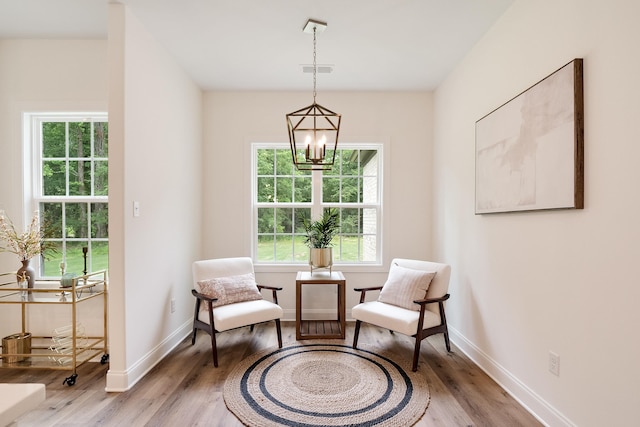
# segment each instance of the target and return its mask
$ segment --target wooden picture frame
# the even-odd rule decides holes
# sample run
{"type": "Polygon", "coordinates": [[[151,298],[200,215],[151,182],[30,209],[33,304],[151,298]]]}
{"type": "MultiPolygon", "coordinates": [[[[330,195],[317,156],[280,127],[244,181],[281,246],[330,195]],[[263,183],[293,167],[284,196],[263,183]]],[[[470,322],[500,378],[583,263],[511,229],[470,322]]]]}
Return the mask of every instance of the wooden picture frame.
{"type": "Polygon", "coordinates": [[[583,156],[584,134],[583,67],[583,59],[577,58],[483,117],[476,122],[476,163],[475,214],[557,209],[584,209],[584,161],[583,156]]]}

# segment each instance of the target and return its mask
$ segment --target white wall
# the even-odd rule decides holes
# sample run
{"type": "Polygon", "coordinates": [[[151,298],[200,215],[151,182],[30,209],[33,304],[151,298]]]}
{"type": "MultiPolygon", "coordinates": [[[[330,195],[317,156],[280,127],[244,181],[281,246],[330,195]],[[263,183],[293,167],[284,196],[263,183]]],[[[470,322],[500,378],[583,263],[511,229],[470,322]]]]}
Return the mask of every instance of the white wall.
{"type": "MultiPolygon", "coordinates": [[[[385,93],[351,92],[331,93],[319,92],[317,102],[342,114],[340,142],[383,142],[385,157],[384,178],[383,265],[378,268],[333,267],[344,272],[347,280],[347,310],[356,304],[356,293],[350,289],[357,286],[383,284],[391,258],[398,257],[431,259],[431,195],[432,95],[428,93],[385,93]]],[[[204,258],[251,255],[251,171],[250,142],[288,142],[285,114],[311,104],[313,96],[310,92],[207,92],[204,101],[205,144],[204,159],[204,183],[203,254],[204,258]]],[[[279,300],[285,311],[285,319],[295,319],[295,271],[308,269],[308,266],[270,268],[256,266],[256,274],[260,283],[285,287],[279,300]]],[[[331,310],[326,304],[320,303],[314,310],[331,310]]]]}
{"type": "MultiPolygon", "coordinates": [[[[0,40],[0,210],[6,210],[18,230],[23,230],[32,213],[23,180],[25,163],[31,160],[23,158],[22,114],[26,112],[44,112],[67,111],[82,112],[107,111],[107,44],[105,40],[0,40]]],[[[27,329],[35,335],[50,335],[53,328],[71,324],[71,307],[39,306],[30,306],[27,319],[27,329]]],[[[0,312],[0,336],[3,337],[20,331],[21,326],[19,306],[2,305],[0,312]]],[[[0,253],[0,272],[15,271],[20,264],[16,254],[0,253]]],[[[89,326],[92,311],[101,308],[98,299],[82,303],[80,320],[85,326],[89,326]]],[[[95,323],[101,328],[101,322],[95,323]]]]}
{"type": "MultiPolygon", "coordinates": [[[[22,229],[31,218],[31,211],[24,212],[25,208],[31,210],[30,206],[24,206],[22,113],[26,112],[47,111],[107,111],[107,99],[106,40],[0,40],[0,209],[6,210],[18,229],[22,229]]],[[[0,271],[13,270],[17,263],[15,254],[0,253],[0,271]]]]}
{"type": "Polygon", "coordinates": [[[520,0],[514,4],[439,87],[435,95],[435,121],[434,232],[437,257],[452,263],[452,294],[447,313],[453,332],[453,340],[549,425],[616,426],[636,424],[640,414],[640,364],[640,343],[634,328],[640,323],[639,296],[635,267],[640,251],[637,244],[640,234],[637,219],[640,203],[635,186],[640,180],[640,168],[636,165],[640,154],[636,125],[640,112],[637,96],[640,91],[640,58],[635,54],[640,36],[640,3],[626,0],[596,1],[542,1],[520,0]],[[585,129],[585,210],[576,210],[483,215],[474,216],[474,129],[475,121],[576,57],[584,57],[585,129]],[[548,372],[548,351],[560,354],[560,376],[548,372]]]}
{"type": "Polygon", "coordinates": [[[109,64],[110,162],[109,166],[110,202],[109,223],[110,239],[110,325],[112,338],[110,367],[107,377],[107,390],[116,391],[128,389],[183,338],[191,329],[193,302],[190,292],[191,263],[198,258],[200,247],[201,199],[202,93],[124,5],[109,4],[109,64]],[[139,201],[140,217],[133,217],[133,201],[139,201]],[[170,299],[176,300],[176,312],[170,313],[170,299]]]}

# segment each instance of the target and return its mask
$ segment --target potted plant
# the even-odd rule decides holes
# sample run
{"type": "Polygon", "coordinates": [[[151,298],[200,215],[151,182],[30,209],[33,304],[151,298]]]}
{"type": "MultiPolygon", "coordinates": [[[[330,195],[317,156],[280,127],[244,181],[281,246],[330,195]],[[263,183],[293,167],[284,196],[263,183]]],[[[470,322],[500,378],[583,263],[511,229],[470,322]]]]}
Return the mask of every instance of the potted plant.
{"type": "Polygon", "coordinates": [[[331,273],[332,261],[332,250],[331,243],[333,238],[338,232],[340,227],[339,220],[339,211],[336,209],[326,209],[321,218],[315,221],[311,221],[307,218],[303,218],[302,221],[306,236],[305,244],[310,248],[310,255],[309,262],[312,274],[314,268],[329,268],[331,273]]]}

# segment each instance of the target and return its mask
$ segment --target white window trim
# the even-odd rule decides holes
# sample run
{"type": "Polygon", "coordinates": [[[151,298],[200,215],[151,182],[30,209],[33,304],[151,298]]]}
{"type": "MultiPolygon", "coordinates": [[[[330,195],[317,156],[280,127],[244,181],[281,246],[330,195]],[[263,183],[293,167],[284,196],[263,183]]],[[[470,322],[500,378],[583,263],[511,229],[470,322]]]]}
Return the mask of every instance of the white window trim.
{"type": "MultiPolygon", "coordinates": [[[[44,196],[41,192],[43,185],[43,180],[41,167],[42,157],[42,137],[41,130],[43,122],[58,121],[83,121],[88,120],[100,122],[108,122],[108,113],[104,112],[31,112],[23,113],[23,180],[25,215],[25,224],[30,221],[32,213],[39,209],[40,202],[54,203],[58,202],[73,203],[108,203],[108,196],[44,196]]],[[[39,273],[41,269],[39,256],[33,260],[32,267],[39,273]]],[[[93,188],[93,170],[92,173],[92,190],[93,188]]],[[[104,239],[91,239],[97,241],[104,239]]],[[[109,161],[107,156],[104,160],[109,161]]]]}
{"type": "MultiPolygon", "coordinates": [[[[355,207],[364,209],[368,207],[376,208],[377,217],[376,221],[376,260],[359,262],[335,262],[333,266],[342,270],[357,271],[362,268],[383,267],[384,254],[383,229],[383,216],[385,180],[383,174],[388,160],[385,152],[383,143],[347,143],[341,142],[338,149],[355,149],[359,150],[376,149],[382,161],[378,165],[378,204],[352,203],[341,203],[335,204],[326,202],[324,206],[337,205],[343,208],[355,207]]],[[[256,271],[268,271],[272,272],[281,271],[298,271],[303,266],[307,266],[307,263],[273,263],[257,261],[257,211],[259,204],[255,203],[257,189],[256,169],[256,149],[290,149],[289,143],[271,143],[253,142],[250,149],[251,179],[250,203],[251,209],[250,245],[252,257],[256,271]]],[[[313,179],[312,203],[297,203],[291,207],[312,207],[312,218],[320,215],[323,206],[315,201],[321,199],[322,189],[321,179],[313,179]]],[[[321,171],[312,171],[312,174],[320,175],[321,171]]]]}

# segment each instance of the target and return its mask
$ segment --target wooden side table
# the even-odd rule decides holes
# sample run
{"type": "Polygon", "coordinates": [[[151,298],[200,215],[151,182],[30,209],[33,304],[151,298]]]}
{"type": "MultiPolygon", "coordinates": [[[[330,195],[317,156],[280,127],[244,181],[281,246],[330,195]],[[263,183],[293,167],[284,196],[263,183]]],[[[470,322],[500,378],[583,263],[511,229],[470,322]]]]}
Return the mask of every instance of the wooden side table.
{"type": "Polygon", "coordinates": [[[345,305],[346,291],[346,281],[344,275],[340,271],[326,272],[314,272],[313,274],[301,271],[297,273],[296,284],[296,340],[329,338],[330,339],[344,339],[346,326],[346,309],[345,305]],[[302,320],[302,284],[325,285],[336,285],[338,289],[337,316],[337,320],[302,320]]]}

